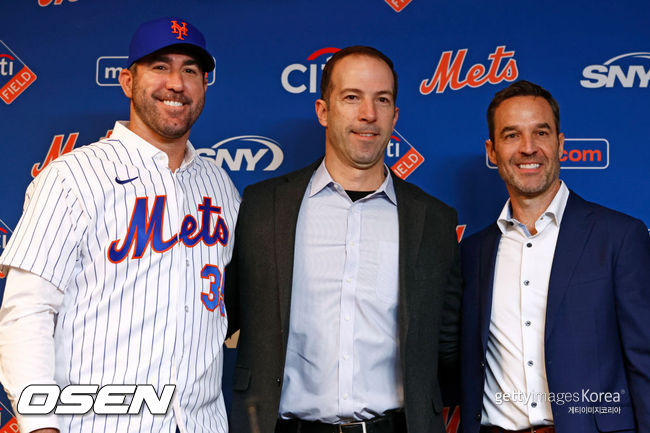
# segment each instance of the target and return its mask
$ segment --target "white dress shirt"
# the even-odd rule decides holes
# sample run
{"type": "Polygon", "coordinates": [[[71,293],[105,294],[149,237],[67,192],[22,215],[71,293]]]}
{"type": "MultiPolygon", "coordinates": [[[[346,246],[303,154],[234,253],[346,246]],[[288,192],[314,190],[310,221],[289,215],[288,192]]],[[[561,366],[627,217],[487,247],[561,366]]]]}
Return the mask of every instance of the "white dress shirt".
{"type": "Polygon", "coordinates": [[[297,223],[289,332],[284,379],[279,412],[282,418],[295,418],[333,423],[372,418],[403,405],[402,379],[399,367],[397,310],[398,300],[398,258],[399,244],[397,205],[392,179],[389,174],[378,190],[355,202],[350,199],[341,185],[333,181],[323,162],[315,172],[304,195],[297,223]]]}
{"type": "Polygon", "coordinates": [[[518,430],[533,426],[553,424],[545,369],[544,346],[545,321],[548,287],[560,225],[570,192],[563,182],[551,203],[535,223],[537,234],[531,235],[525,225],[513,218],[509,199],[496,222],[502,233],[497,255],[493,289],[491,316],[486,356],[487,362],[483,401],[482,424],[499,426],[509,430],[518,430]]]}

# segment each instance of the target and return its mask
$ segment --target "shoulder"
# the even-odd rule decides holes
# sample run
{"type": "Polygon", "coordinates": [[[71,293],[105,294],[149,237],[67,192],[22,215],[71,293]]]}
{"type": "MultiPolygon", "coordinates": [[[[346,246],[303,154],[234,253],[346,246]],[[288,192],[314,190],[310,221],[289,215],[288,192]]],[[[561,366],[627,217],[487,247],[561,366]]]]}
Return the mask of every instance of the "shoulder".
{"type": "Polygon", "coordinates": [[[646,225],[639,219],[624,213],[593,202],[587,201],[573,191],[571,191],[565,211],[567,214],[584,212],[589,216],[593,218],[598,226],[602,226],[605,232],[613,233],[620,232],[627,232],[633,227],[642,227],[647,230],[646,225]]]}
{"type": "Polygon", "coordinates": [[[244,197],[265,195],[277,188],[278,186],[288,184],[304,184],[306,189],[307,184],[320,162],[320,160],[307,166],[286,174],[267,179],[250,185],[246,187],[243,193],[244,197]]]}
{"type": "Polygon", "coordinates": [[[416,200],[424,203],[429,210],[435,212],[451,217],[456,218],[457,213],[455,209],[442,201],[426,192],[416,185],[412,183],[403,180],[394,175],[393,176],[393,180],[398,203],[402,198],[416,200]]]}

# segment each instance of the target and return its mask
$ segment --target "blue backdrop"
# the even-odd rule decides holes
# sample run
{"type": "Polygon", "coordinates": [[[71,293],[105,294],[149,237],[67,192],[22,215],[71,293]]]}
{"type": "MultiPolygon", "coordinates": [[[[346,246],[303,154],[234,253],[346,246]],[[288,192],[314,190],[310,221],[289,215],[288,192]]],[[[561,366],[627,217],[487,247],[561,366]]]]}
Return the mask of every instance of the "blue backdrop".
{"type": "MultiPolygon", "coordinates": [[[[192,130],[191,139],[196,148],[229,171],[240,192],[247,184],[302,167],[323,154],[324,132],[314,113],[321,67],[334,50],[355,44],[374,45],[393,59],[399,76],[399,121],[387,152],[388,163],[400,174],[458,209],[461,224],[466,226],[465,236],[494,221],[508,195],[496,170],[487,165],[483,144],[487,136],[485,110],[494,93],[517,78],[539,83],[551,91],[560,104],[566,152],[561,177],[582,196],[650,222],[648,162],[650,158],[648,118],[650,67],[650,3],[646,1],[550,1],[542,2],[397,0],[261,1],[187,1],[156,0],[98,2],[89,0],[25,0],[0,4],[3,25],[0,31],[0,192],[0,254],[20,216],[26,186],[50,159],[61,153],[104,137],[116,119],[128,119],[128,102],[117,85],[117,75],[127,59],[129,39],[139,22],[166,15],[182,15],[203,31],[216,58],[217,70],[211,74],[204,112],[192,130]]],[[[3,395],[0,401],[0,432],[9,427],[9,409],[3,395]]],[[[227,352],[229,364],[234,352],[227,352]]]]}

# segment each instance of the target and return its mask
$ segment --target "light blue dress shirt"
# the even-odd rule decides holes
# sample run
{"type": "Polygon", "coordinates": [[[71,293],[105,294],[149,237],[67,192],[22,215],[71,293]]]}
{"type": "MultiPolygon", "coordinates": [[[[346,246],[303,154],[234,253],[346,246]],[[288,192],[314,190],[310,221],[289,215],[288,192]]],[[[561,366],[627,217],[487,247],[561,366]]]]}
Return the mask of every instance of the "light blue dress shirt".
{"type": "Polygon", "coordinates": [[[333,181],[323,162],[314,173],[303,198],[297,223],[289,334],[283,385],[279,412],[281,417],[335,423],[373,418],[388,410],[403,407],[403,388],[399,362],[397,308],[398,302],[398,261],[399,239],[397,204],[392,178],[389,174],[378,190],[355,202],[350,199],[342,186],[333,181]]]}

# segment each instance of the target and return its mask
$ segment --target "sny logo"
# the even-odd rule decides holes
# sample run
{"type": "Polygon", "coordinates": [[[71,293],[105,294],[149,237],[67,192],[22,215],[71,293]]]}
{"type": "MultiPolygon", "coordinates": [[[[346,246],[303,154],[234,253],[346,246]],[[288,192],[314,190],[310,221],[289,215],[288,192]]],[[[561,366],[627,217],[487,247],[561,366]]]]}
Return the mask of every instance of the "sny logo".
{"type": "Polygon", "coordinates": [[[171,23],[171,29],[173,34],[178,34],[177,39],[180,40],[184,40],[184,36],[188,36],[188,30],[185,22],[182,22],[182,26],[178,24],[177,20],[172,20],[171,23]]]}
{"type": "Polygon", "coordinates": [[[616,56],[606,61],[601,65],[598,64],[586,66],[583,70],[583,76],[586,79],[580,80],[581,86],[587,88],[612,88],[618,82],[623,88],[631,88],[637,85],[641,88],[647,88],[650,80],[650,52],[638,52],[634,53],[629,53],[616,56]],[[646,67],[638,63],[638,59],[645,59],[646,67]],[[638,76],[638,85],[636,79],[638,76]]]}
{"type": "Polygon", "coordinates": [[[505,46],[498,46],[494,53],[487,55],[490,62],[489,68],[479,63],[470,67],[466,74],[464,79],[461,79],[461,71],[468,49],[461,49],[452,61],[453,50],[443,52],[433,75],[431,79],[422,81],[420,85],[420,93],[427,96],[435,89],[436,93],[443,93],[448,86],[453,90],[459,90],[466,86],[477,88],[488,82],[492,84],[497,84],[503,81],[511,82],[518,78],[518,69],[514,57],[515,51],[505,51],[505,46]],[[502,69],[499,69],[502,60],[508,59],[502,69]]]}
{"type": "MultiPolygon", "coordinates": [[[[603,138],[565,138],[563,154],[560,159],[562,169],[606,169],[609,165],[609,141],[603,138]]],[[[486,153],[486,164],[488,168],[497,169],[495,165],[491,164],[486,153]]]]}
{"type": "Polygon", "coordinates": [[[308,62],[314,62],[308,65],[300,63],[291,64],[284,68],[281,74],[281,83],[283,88],[288,92],[295,94],[303,93],[308,89],[312,94],[317,92],[317,83],[320,77],[320,74],[330,56],[340,50],[339,48],[327,47],[315,51],[306,58],[308,62]],[[309,88],[305,83],[305,74],[308,70],[308,80],[309,88]],[[318,63],[314,61],[322,56],[328,56],[318,63]]]}
{"type": "Polygon", "coordinates": [[[230,171],[240,171],[244,160],[246,161],[245,171],[254,171],[262,159],[267,164],[263,166],[263,171],[273,171],[279,168],[283,161],[284,155],[279,143],[271,138],[253,135],[244,135],[228,138],[217,143],[210,148],[201,148],[197,149],[197,154],[213,159],[216,165],[223,168],[224,162],[230,171]]]}
{"type": "Polygon", "coordinates": [[[396,12],[400,12],[413,0],[385,0],[385,2],[391,6],[396,12]]]}
{"type": "Polygon", "coordinates": [[[4,42],[0,41],[0,96],[6,104],[10,104],[36,80],[36,76],[15,54],[4,42]]]}

